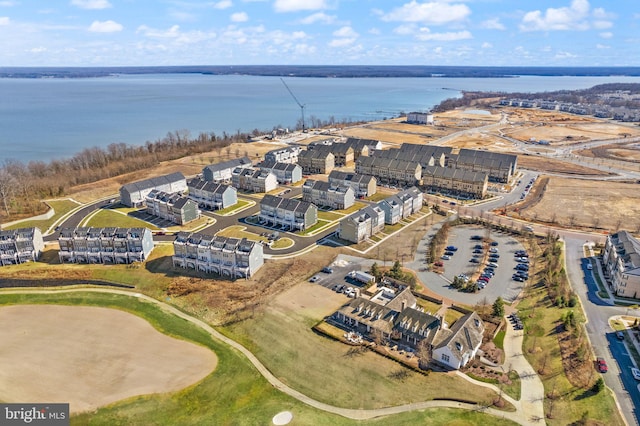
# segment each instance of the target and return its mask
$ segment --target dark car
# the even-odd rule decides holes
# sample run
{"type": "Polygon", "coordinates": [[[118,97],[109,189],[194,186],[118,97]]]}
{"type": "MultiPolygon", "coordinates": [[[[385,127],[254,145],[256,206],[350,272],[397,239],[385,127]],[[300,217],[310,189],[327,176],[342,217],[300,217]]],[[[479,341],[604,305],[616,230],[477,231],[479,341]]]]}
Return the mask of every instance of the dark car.
{"type": "Polygon", "coordinates": [[[477,243],[474,247],[474,249],[482,249],[483,247],[482,245],[478,244],[477,243]]]}
{"type": "Polygon", "coordinates": [[[452,245],[445,247],[445,250],[454,252],[458,250],[458,248],[454,246],[450,246],[452,245]]]}
{"type": "Polygon", "coordinates": [[[327,273],[329,274],[333,273],[333,269],[330,267],[326,267],[322,268],[322,270],[323,273],[327,273]]]}
{"type": "Polygon", "coordinates": [[[454,254],[454,252],[449,250],[447,252],[446,250],[444,254],[448,256],[453,256],[454,254]]]}
{"type": "Polygon", "coordinates": [[[514,274],[512,278],[515,281],[520,282],[524,282],[525,280],[522,276],[516,275],[514,274]]]}
{"type": "Polygon", "coordinates": [[[601,373],[605,373],[608,371],[608,367],[606,362],[603,358],[599,357],[598,357],[596,361],[596,364],[599,372],[601,373]]]}
{"type": "Polygon", "coordinates": [[[481,249],[474,249],[473,253],[475,254],[479,254],[483,253],[483,250],[481,249]]]}
{"type": "Polygon", "coordinates": [[[480,261],[476,258],[472,258],[468,261],[471,263],[479,263],[480,261]]]}
{"type": "Polygon", "coordinates": [[[490,245],[496,247],[494,246],[498,246],[500,244],[496,241],[492,241],[490,245]]]}
{"type": "Polygon", "coordinates": [[[482,236],[478,235],[473,235],[471,238],[471,240],[477,241],[482,240],[482,236]]]}

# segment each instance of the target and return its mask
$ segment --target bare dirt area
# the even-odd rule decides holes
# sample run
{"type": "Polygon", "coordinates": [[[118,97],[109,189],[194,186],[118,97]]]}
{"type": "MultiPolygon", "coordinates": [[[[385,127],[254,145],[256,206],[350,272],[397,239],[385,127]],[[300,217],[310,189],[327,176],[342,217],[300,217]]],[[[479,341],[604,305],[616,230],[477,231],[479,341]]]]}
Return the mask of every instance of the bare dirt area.
{"type": "Polygon", "coordinates": [[[429,133],[421,134],[402,132],[395,130],[382,128],[375,125],[368,125],[360,127],[355,127],[346,129],[342,132],[343,136],[348,137],[367,139],[378,140],[384,143],[395,145],[399,145],[403,143],[427,144],[436,139],[428,135],[429,133]]]}
{"type": "Polygon", "coordinates": [[[473,132],[469,134],[462,134],[452,138],[441,145],[446,146],[451,146],[459,149],[463,148],[470,149],[490,149],[491,151],[511,153],[515,148],[513,143],[496,135],[488,133],[473,132]]]}
{"type": "Polygon", "coordinates": [[[568,162],[557,159],[533,155],[518,155],[518,165],[520,168],[537,171],[543,173],[559,173],[572,175],[589,176],[608,176],[613,174],[607,172],[568,162]]]}
{"type": "Polygon", "coordinates": [[[293,258],[269,261],[249,280],[213,280],[195,272],[183,271],[182,273],[192,276],[175,277],[166,290],[167,295],[173,298],[173,302],[184,309],[202,316],[208,322],[218,325],[236,322],[252,317],[263,309],[267,302],[288,289],[298,284],[331,262],[340,251],[333,248],[320,246],[307,254],[293,258]]]}
{"type": "Polygon", "coordinates": [[[581,150],[577,152],[580,155],[592,158],[604,158],[633,163],[640,163],[640,144],[637,142],[631,142],[629,143],[623,143],[607,145],[604,145],[588,149],[581,150]]]}
{"type": "Polygon", "coordinates": [[[0,308],[0,323],[13,325],[0,328],[0,365],[12,367],[0,369],[0,400],[7,402],[42,401],[53,402],[68,402],[72,413],[87,411],[129,397],[145,394],[176,391],[203,379],[216,368],[217,356],[208,349],[161,334],[142,318],[114,309],[78,306],[20,305],[0,308]]]}
{"type": "Polygon", "coordinates": [[[563,225],[572,227],[577,226],[613,231],[623,226],[627,229],[635,230],[640,228],[640,184],[605,181],[583,180],[556,177],[550,177],[538,202],[520,209],[518,214],[529,220],[563,225]]]}

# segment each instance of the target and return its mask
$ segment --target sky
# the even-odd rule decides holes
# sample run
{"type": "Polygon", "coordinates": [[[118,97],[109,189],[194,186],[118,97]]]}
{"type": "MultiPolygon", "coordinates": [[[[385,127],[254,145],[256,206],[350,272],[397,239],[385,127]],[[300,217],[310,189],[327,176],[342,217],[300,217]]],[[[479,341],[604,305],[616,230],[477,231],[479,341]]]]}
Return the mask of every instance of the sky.
{"type": "Polygon", "coordinates": [[[640,0],[342,0],[221,0],[205,1],[183,0],[0,0],[0,66],[138,66],[171,65],[446,65],[491,66],[640,66],[640,0]]]}

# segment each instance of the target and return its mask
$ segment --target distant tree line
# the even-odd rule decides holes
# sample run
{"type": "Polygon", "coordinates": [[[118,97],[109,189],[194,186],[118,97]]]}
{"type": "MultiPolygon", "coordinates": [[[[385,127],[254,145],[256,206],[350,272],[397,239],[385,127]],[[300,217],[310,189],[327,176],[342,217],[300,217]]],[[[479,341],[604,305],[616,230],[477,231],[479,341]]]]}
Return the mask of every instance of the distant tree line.
{"type": "Polygon", "coordinates": [[[640,94],[640,84],[636,83],[607,83],[580,90],[564,90],[549,92],[528,93],[518,92],[509,93],[503,92],[463,92],[461,98],[452,98],[446,99],[432,109],[436,112],[443,112],[458,108],[471,106],[479,100],[499,97],[509,99],[523,99],[553,101],[562,102],[562,103],[607,105],[613,107],[624,107],[632,109],[640,108],[640,99],[631,97],[640,94]]]}
{"type": "Polygon", "coordinates": [[[164,137],[153,142],[147,141],[144,145],[134,146],[123,143],[112,143],[105,148],[95,147],[84,149],[70,158],[47,162],[41,161],[30,161],[26,164],[16,160],[5,160],[0,166],[0,220],[16,215],[32,214],[43,208],[37,200],[65,195],[70,187],[93,182],[156,166],[161,162],[178,159],[188,155],[216,151],[220,157],[222,150],[235,142],[247,142],[249,134],[239,132],[232,134],[201,133],[196,137],[191,137],[189,130],[180,130],[169,133],[164,137]]]}

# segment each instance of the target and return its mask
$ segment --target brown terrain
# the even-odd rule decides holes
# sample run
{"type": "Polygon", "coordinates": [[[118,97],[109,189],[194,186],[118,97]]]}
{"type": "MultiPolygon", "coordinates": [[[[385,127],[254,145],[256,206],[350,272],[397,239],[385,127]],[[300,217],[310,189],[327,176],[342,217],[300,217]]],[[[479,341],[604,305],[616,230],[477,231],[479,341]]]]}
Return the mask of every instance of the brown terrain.
{"type": "Polygon", "coordinates": [[[0,354],[0,365],[12,367],[0,369],[0,400],[7,402],[40,401],[69,403],[71,412],[76,413],[86,411],[133,396],[161,392],[177,391],[202,379],[212,372],[217,364],[217,356],[206,348],[161,334],[147,322],[139,317],[119,310],[95,307],[40,305],[19,305],[0,308],[0,323],[13,325],[0,328],[2,347],[0,354]]]}

